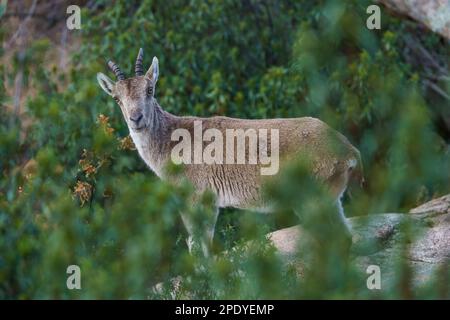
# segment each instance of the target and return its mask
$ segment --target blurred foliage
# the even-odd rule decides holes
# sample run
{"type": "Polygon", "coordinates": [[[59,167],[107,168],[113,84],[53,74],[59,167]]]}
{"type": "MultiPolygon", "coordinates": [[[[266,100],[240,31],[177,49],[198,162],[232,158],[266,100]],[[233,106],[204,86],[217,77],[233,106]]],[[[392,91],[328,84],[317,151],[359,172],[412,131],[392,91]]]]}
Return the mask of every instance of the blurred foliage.
{"type": "MultiPolygon", "coordinates": [[[[383,30],[371,31],[365,27],[367,1],[199,1],[116,1],[114,6],[105,0],[82,12],[82,29],[79,33],[80,44],[72,54],[72,67],[66,74],[44,62],[46,52],[53,49],[46,40],[35,41],[20,59],[14,59],[13,71],[22,67],[27,84],[37,93],[26,102],[26,116],[34,120],[24,134],[19,121],[6,121],[12,116],[0,110],[0,298],[170,298],[170,292],[154,293],[152,286],[182,274],[184,280],[178,298],[409,298],[402,290],[372,293],[365,286],[366,274],[346,261],[332,231],[320,227],[322,214],[331,209],[307,192],[299,196],[297,190],[314,190],[301,169],[289,172],[279,187],[267,191],[287,207],[279,210],[282,218],[226,210],[219,220],[215,238],[215,252],[227,251],[213,260],[188,254],[184,240],[186,235],[177,212],[186,206],[185,200],[192,191],[188,185],[176,188],[158,180],[139,158],[130,139],[119,109],[99,88],[95,78],[97,71],[106,72],[106,61],[113,58],[129,76],[139,47],[143,46],[147,65],[154,54],[159,58],[161,70],[156,95],[161,106],[173,114],[207,116],[219,114],[236,117],[257,118],[317,116],[346,135],[361,152],[368,184],[366,190],[352,189],[353,199],[345,203],[347,215],[402,211],[436,195],[448,193],[450,165],[448,146],[435,132],[432,112],[418,84],[418,78],[400,58],[402,22],[383,15],[383,30]],[[314,267],[299,278],[296,270],[285,269],[264,234],[272,229],[297,223],[296,216],[281,214],[290,204],[302,208],[310,213],[305,219],[311,232],[329,240],[330,246],[319,246],[313,242],[307,251],[314,267]],[[82,290],[69,291],[66,287],[66,267],[72,264],[80,265],[82,272],[82,290]]],[[[415,297],[442,297],[449,294],[433,291],[430,287],[418,292],[415,297]]],[[[408,271],[399,263],[398,276],[403,286],[411,280],[408,271]]],[[[13,81],[14,75],[1,66],[1,81],[13,81]]],[[[7,104],[9,98],[0,90],[0,104],[7,104]]],[[[210,200],[197,207],[200,213],[210,200]]]]}

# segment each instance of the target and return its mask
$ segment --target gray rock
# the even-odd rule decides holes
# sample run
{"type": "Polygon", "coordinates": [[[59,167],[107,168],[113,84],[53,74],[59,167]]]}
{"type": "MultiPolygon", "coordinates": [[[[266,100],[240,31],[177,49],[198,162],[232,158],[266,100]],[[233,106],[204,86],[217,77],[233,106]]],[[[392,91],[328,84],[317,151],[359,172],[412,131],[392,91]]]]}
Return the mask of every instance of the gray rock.
{"type": "Polygon", "coordinates": [[[408,16],[425,25],[434,32],[441,34],[444,38],[450,39],[450,13],[450,7],[447,1],[427,0],[411,0],[407,1],[401,0],[377,0],[381,3],[398,14],[408,16]]]}
{"type": "MultiPolygon", "coordinates": [[[[414,285],[419,286],[431,283],[435,274],[439,268],[449,268],[450,264],[450,195],[440,197],[411,210],[409,214],[394,213],[374,214],[361,217],[348,218],[354,233],[352,249],[354,263],[364,272],[370,264],[380,266],[382,273],[382,287],[387,288],[394,286],[394,274],[401,266],[399,258],[406,254],[405,260],[413,275],[414,285]],[[405,233],[406,228],[411,232],[405,233]],[[413,237],[405,238],[409,234],[413,237]]],[[[306,261],[298,261],[298,246],[308,234],[299,225],[267,234],[269,238],[287,265],[295,265],[297,269],[304,270],[306,261]]]]}
{"type": "MultiPolygon", "coordinates": [[[[411,210],[408,214],[395,213],[372,214],[367,216],[355,217],[348,219],[354,233],[351,254],[353,265],[365,274],[368,266],[373,265],[379,266],[381,271],[381,286],[383,290],[395,289],[398,279],[394,274],[401,268],[407,268],[406,272],[411,272],[413,279],[413,287],[432,286],[437,284],[434,277],[439,270],[448,270],[450,266],[450,194],[431,201],[411,210]],[[406,265],[402,265],[400,257],[405,257],[406,265]],[[407,234],[414,235],[408,238],[407,234]]],[[[301,279],[308,267],[308,261],[305,255],[298,255],[303,250],[308,250],[311,238],[307,231],[299,225],[267,233],[267,238],[272,242],[284,264],[290,270],[295,269],[301,279]]],[[[180,294],[179,290],[183,281],[182,277],[175,277],[168,283],[160,283],[153,287],[154,292],[161,294],[167,289],[170,294],[170,298],[174,299],[180,294]]],[[[246,250],[253,250],[251,241],[246,244],[246,250]]]]}

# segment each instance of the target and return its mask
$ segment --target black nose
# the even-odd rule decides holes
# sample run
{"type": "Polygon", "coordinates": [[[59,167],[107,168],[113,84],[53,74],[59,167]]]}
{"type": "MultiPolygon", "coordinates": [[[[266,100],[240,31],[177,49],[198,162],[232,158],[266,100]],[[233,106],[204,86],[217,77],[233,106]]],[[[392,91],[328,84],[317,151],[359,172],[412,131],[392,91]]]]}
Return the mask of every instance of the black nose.
{"type": "Polygon", "coordinates": [[[130,120],[134,122],[136,124],[138,124],[142,118],[144,116],[141,114],[137,115],[130,116],[130,120]]]}

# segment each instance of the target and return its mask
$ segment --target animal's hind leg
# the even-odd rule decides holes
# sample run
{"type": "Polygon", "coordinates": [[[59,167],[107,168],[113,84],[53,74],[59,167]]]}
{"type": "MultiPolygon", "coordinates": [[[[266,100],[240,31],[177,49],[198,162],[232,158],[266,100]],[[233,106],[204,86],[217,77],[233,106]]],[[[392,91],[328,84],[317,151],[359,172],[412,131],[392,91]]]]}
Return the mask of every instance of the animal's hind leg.
{"type": "Polygon", "coordinates": [[[336,200],[336,204],[338,212],[338,219],[340,222],[338,223],[342,224],[342,228],[347,234],[347,236],[351,237],[352,235],[352,230],[350,225],[345,216],[344,210],[342,204],[342,196],[344,195],[342,195],[336,200]]]}
{"type": "Polygon", "coordinates": [[[348,252],[352,243],[352,232],[351,227],[347,220],[345,216],[344,211],[342,204],[342,198],[346,190],[349,176],[349,171],[345,170],[344,172],[338,173],[333,176],[329,181],[331,188],[331,193],[336,205],[336,212],[332,214],[330,218],[332,227],[335,233],[337,240],[342,240],[343,246],[346,250],[348,252]]]}
{"type": "Polygon", "coordinates": [[[330,224],[334,234],[333,238],[335,239],[336,243],[342,251],[343,255],[347,256],[349,254],[350,248],[352,244],[352,232],[351,227],[347,220],[345,216],[344,211],[342,204],[342,196],[344,192],[343,190],[340,195],[335,199],[336,205],[336,211],[331,215],[330,220],[330,224]]]}

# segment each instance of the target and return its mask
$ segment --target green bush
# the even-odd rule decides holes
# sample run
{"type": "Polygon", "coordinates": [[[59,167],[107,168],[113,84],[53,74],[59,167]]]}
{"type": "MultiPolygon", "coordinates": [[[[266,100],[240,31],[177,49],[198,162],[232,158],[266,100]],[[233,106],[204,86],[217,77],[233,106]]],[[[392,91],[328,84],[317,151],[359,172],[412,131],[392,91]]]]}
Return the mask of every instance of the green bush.
{"type": "MultiPolygon", "coordinates": [[[[47,41],[37,41],[28,48],[24,62],[26,78],[37,94],[26,103],[26,115],[33,121],[24,137],[18,122],[7,121],[11,116],[2,110],[0,128],[0,299],[59,298],[169,298],[170,292],[155,293],[151,288],[157,283],[182,275],[185,280],[177,298],[369,298],[374,296],[363,290],[365,275],[343,260],[339,247],[317,247],[311,242],[311,257],[315,267],[300,281],[295,270],[286,269],[264,236],[267,231],[298,222],[295,216],[284,219],[244,213],[229,209],[220,217],[215,238],[215,252],[226,251],[214,260],[188,254],[184,239],[186,234],[176,211],[186,206],[185,200],[192,190],[187,186],[176,188],[158,180],[145,166],[130,143],[126,126],[119,109],[98,87],[94,74],[106,71],[106,60],[113,59],[130,76],[139,46],[144,48],[146,66],[154,55],[159,58],[161,70],[156,95],[161,106],[173,114],[202,116],[221,115],[250,118],[316,116],[329,123],[348,137],[361,151],[368,185],[365,190],[352,189],[353,199],[345,203],[348,215],[403,211],[434,195],[448,193],[450,166],[448,147],[435,131],[432,112],[416,79],[400,56],[403,44],[400,32],[403,22],[383,16],[383,30],[370,32],[365,26],[367,1],[214,1],[117,1],[113,7],[109,1],[99,1],[95,8],[83,10],[82,29],[79,33],[80,47],[73,51],[71,68],[66,75],[44,68],[44,53],[52,49],[47,41]],[[72,264],[80,265],[82,272],[82,290],[69,291],[66,287],[66,267],[72,264]]],[[[282,203],[288,204],[307,181],[301,171],[293,169],[278,188],[267,190],[282,203]]],[[[307,209],[318,216],[329,208],[311,202],[311,193],[305,193],[293,204],[307,209]]],[[[311,232],[333,240],[336,235],[312,228],[311,232]]],[[[394,291],[378,298],[406,297],[401,291],[394,291]]],[[[435,297],[437,292],[424,290],[418,297],[435,297]]],[[[208,205],[207,196],[197,210],[200,216],[208,205]]],[[[0,81],[14,77],[3,69],[0,81]]],[[[0,91],[0,103],[7,104],[7,97],[0,91]]],[[[398,278],[407,277],[399,266],[398,278]]]]}

